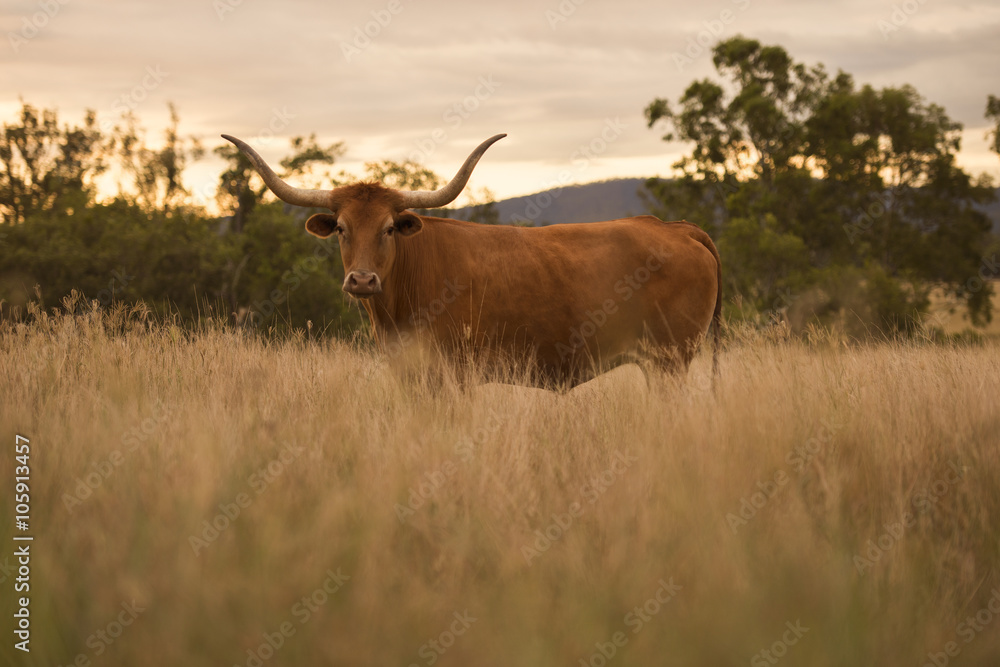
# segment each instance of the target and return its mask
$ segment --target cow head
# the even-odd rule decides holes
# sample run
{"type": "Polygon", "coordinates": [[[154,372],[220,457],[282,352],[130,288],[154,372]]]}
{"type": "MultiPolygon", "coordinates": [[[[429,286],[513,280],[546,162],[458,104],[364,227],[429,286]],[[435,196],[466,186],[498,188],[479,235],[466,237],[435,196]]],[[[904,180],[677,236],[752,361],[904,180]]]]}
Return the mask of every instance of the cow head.
{"type": "Polygon", "coordinates": [[[401,191],[387,188],[378,183],[359,183],[339,187],[329,191],[299,189],[289,185],[279,178],[260,156],[246,143],[228,135],[221,136],[237,146],[252,163],[271,191],[284,202],[299,206],[328,208],[332,213],[313,214],[306,222],[306,230],[323,239],[337,233],[345,272],[344,291],[361,298],[371,297],[381,292],[383,278],[391,271],[397,252],[398,238],[420,233],[423,224],[421,218],[408,209],[442,207],[455,200],[464,188],[480,158],[491,145],[507,135],[499,134],[480,144],[469,156],[452,181],[437,191],[401,191]]]}

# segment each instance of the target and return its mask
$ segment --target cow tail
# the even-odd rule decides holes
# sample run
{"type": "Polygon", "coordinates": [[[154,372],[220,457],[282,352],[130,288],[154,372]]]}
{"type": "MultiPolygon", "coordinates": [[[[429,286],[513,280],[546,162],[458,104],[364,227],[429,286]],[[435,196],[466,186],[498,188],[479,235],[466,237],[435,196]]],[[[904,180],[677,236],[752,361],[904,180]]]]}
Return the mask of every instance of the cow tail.
{"type": "Polygon", "coordinates": [[[697,225],[684,221],[672,224],[685,224],[696,230],[696,239],[706,247],[715,259],[717,267],[717,291],[715,307],[712,318],[713,338],[712,377],[711,383],[713,392],[715,392],[719,375],[718,357],[721,346],[722,300],[722,274],[721,259],[717,248],[709,235],[697,225]]]}
{"type": "Polygon", "coordinates": [[[713,317],[713,349],[712,372],[712,384],[713,392],[716,391],[717,381],[719,374],[718,357],[721,344],[722,284],[722,277],[721,262],[717,254],[716,256],[717,266],[717,297],[713,317]]]}
{"type": "Polygon", "coordinates": [[[714,257],[717,265],[717,290],[716,301],[712,319],[713,337],[712,378],[713,393],[716,389],[719,372],[718,358],[721,345],[722,303],[722,274],[721,259],[717,248],[705,231],[701,230],[703,237],[701,241],[714,257]]]}

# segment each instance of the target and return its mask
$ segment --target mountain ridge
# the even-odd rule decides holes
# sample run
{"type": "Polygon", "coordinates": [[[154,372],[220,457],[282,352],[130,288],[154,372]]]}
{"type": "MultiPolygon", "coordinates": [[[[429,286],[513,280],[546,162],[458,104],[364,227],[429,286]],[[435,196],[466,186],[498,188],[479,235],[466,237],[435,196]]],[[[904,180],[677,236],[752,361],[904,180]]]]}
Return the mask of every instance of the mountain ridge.
{"type": "MultiPolygon", "coordinates": [[[[501,224],[529,224],[533,226],[544,226],[555,224],[596,222],[646,214],[650,211],[639,193],[649,178],[621,178],[559,187],[531,194],[499,200],[495,204],[501,224]]],[[[991,204],[975,207],[984,212],[991,220],[993,233],[1000,235],[1000,188],[996,188],[996,198],[991,204]]],[[[449,210],[451,218],[466,219],[472,215],[473,206],[449,210]]]]}
{"type": "MultiPolygon", "coordinates": [[[[649,210],[638,194],[647,178],[625,178],[608,180],[576,185],[563,186],[527,195],[509,198],[495,202],[500,222],[504,224],[529,224],[533,226],[544,226],[552,224],[594,222],[645,214],[649,210]]],[[[453,210],[452,217],[465,218],[471,214],[473,206],[453,210]]]]}

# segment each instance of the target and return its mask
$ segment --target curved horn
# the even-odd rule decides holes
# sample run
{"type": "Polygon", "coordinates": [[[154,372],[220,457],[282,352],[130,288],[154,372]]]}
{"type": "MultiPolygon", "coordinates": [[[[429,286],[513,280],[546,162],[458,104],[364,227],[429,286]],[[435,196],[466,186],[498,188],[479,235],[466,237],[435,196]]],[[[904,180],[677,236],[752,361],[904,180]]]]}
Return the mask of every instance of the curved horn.
{"type": "Polygon", "coordinates": [[[480,158],[491,145],[508,135],[498,134],[480,144],[469,156],[454,178],[446,185],[437,191],[427,191],[399,192],[403,208],[421,208],[426,209],[442,207],[455,200],[463,190],[480,158]]]}
{"type": "Polygon", "coordinates": [[[243,141],[230,135],[222,134],[221,136],[232,143],[248,158],[267,186],[278,198],[287,203],[298,206],[332,208],[331,191],[304,189],[297,188],[289,185],[280,178],[259,155],[256,151],[243,141]]]}

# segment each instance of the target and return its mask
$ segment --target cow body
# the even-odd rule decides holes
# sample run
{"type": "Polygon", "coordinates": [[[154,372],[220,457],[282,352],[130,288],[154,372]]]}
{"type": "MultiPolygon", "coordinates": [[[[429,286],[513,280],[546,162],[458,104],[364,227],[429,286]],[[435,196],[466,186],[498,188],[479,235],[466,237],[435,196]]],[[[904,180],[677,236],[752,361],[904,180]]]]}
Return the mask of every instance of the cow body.
{"type": "Polygon", "coordinates": [[[488,225],[416,215],[413,210],[445,206],[461,193],[480,157],[502,134],[483,142],[472,152],[451,182],[436,191],[409,192],[390,189],[378,183],[354,183],[327,191],[298,189],[284,182],[250,146],[232,136],[222,135],[240,148],[276,196],[291,204],[331,210],[310,216],[305,229],[323,239],[337,234],[345,271],[344,291],[361,299],[381,343],[390,354],[429,346],[453,359],[482,362],[481,368],[503,374],[514,365],[527,362],[531,379],[542,384],[573,385],[629,359],[645,359],[669,371],[685,370],[712,322],[715,326],[713,372],[716,367],[721,303],[721,269],[717,250],[705,231],[688,222],[663,222],[650,215],[597,223],[526,228],[488,225]]]}
{"type": "Polygon", "coordinates": [[[625,361],[644,359],[672,372],[685,369],[719,309],[720,268],[715,246],[703,230],[687,222],[664,223],[651,215],[607,222],[527,228],[485,225],[423,216],[422,232],[398,241],[394,266],[382,277],[382,292],[363,302],[384,348],[395,354],[415,342],[430,343],[453,358],[469,351],[488,368],[505,368],[510,362],[529,361],[541,383],[576,384],[625,361]]]}

